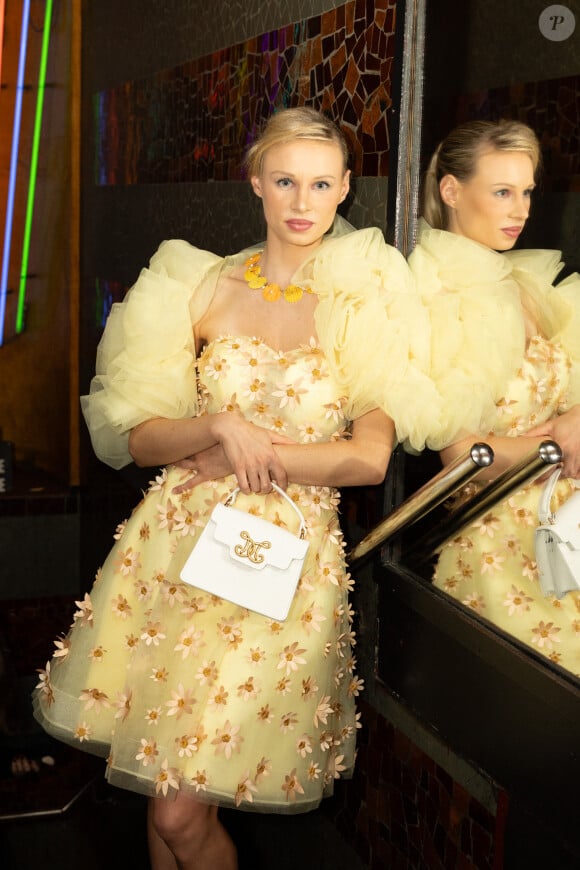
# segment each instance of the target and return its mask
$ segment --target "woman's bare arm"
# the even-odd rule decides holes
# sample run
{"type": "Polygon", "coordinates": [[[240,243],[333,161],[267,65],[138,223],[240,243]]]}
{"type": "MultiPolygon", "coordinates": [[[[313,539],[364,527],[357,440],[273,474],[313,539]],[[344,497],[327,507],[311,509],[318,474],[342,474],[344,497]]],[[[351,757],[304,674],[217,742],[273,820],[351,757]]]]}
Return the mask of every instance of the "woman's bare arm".
{"type": "Polygon", "coordinates": [[[136,464],[142,466],[163,465],[179,461],[208,448],[219,446],[227,459],[231,473],[236,474],[242,492],[261,491],[266,485],[269,489],[271,479],[280,480],[280,486],[287,487],[287,478],[285,468],[273,447],[268,431],[245,420],[242,415],[231,411],[179,420],[157,418],[144,422],[132,430],[129,437],[129,450],[136,464]]]}
{"type": "Polygon", "coordinates": [[[516,437],[498,436],[491,434],[487,436],[475,435],[465,436],[450,446],[442,450],[440,454],[444,465],[448,464],[455,458],[468,450],[474,443],[483,441],[493,449],[495,456],[494,464],[477,475],[480,480],[493,480],[501,473],[547,440],[554,440],[561,447],[564,459],[563,466],[563,475],[576,479],[580,478],[580,405],[575,405],[567,412],[532,428],[528,432],[516,437]]]}
{"type": "MultiPolygon", "coordinates": [[[[314,444],[279,443],[277,436],[273,448],[283,463],[288,481],[310,485],[346,486],[379,484],[384,478],[393,448],[395,437],[393,421],[381,411],[375,409],[356,420],[352,426],[352,437],[348,439],[314,444]]],[[[233,470],[221,446],[215,446],[198,453],[182,464],[186,472],[191,471],[195,474],[174,489],[175,493],[183,492],[208,480],[219,479],[231,474],[233,470]]],[[[279,485],[283,484],[272,473],[272,477],[279,485]]],[[[269,492],[269,483],[261,492],[269,492]]]]}
{"type": "Polygon", "coordinates": [[[289,480],[296,483],[339,487],[377,484],[383,482],[393,448],[395,438],[393,421],[382,411],[374,410],[355,420],[352,425],[352,435],[350,439],[326,443],[308,444],[274,445],[276,451],[284,463],[289,480]]]}
{"type": "Polygon", "coordinates": [[[533,438],[525,436],[511,437],[491,435],[486,436],[472,435],[463,438],[439,452],[444,466],[449,464],[456,458],[469,450],[474,443],[483,442],[487,444],[493,449],[495,458],[492,465],[483,469],[477,474],[477,479],[483,482],[487,482],[496,479],[499,475],[532,451],[547,439],[542,437],[533,438]]]}

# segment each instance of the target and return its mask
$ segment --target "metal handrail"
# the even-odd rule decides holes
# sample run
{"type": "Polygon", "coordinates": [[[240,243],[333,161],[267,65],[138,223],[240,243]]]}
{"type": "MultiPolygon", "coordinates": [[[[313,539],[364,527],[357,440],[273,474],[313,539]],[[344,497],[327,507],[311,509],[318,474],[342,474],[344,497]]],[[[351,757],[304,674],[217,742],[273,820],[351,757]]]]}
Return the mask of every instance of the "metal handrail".
{"type": "Polygon", "coordinates": [[[561,449],[555,441],[543,441],[536,450],[533,450],[487,485],[471,499],[459,507],[435,528],[413,542],[413,550],[409,560],[414,565],[419,565],[428,561],[441,548],[445,541],[456,535],[459,531],[483,516],[491,509],[527,484],[546,472],[546,466],[552,466],[561,462],[563,458],[561,449]]]}
{"type": "MultiPolygon", "coordinates": [[[[492,465],[494,457],[493,450],[487,444],[477,443],[470,450],[445,468],[385,517],[357,544],[346,555],[351,566],[391,539],[407,530],[416,522],[428,514],[478,474],[482,468],[492,465]]],[[[434,529],[414,541],[409,561],[417,565],[427,562],[445,541],[486,513],[497,504],[545,472],[547,467],[562,462],[562,451],[555,441],[544,441],[540,445],[506,470],[486,486],[469,501],[454,511],[434,529]]]]}
{"type": "Polygon", "coordinates": [[[492,465],[494,458],[493,450],[486,443],[475,443],[467,453],[463,454],[442,470],[415,493],[398,506],[382,520],[346,555],[350,565],[363,558],[391,538],[412,525],[465,485],[479,473],[481,469],[492,465]]]}

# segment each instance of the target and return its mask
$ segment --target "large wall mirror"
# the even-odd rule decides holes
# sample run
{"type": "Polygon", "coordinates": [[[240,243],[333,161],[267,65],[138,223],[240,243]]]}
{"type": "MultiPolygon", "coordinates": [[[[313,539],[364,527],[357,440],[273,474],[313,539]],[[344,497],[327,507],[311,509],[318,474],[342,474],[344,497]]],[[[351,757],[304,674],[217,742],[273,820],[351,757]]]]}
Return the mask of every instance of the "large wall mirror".
{"type": "MultiPolygon", "coordinates": [[[[515,119],[527,123],[537,134],[541,144],[543,167],[533,199],[531,216],[516,248],[547,248],[563,251],[564,275],[580,267],[577,241],[580,236],[580,6],[578,0],[557,7],[533,0],[517,4],[468,0],[460,5],[444,0],[435,4],[408,3],[401,104],[401,127],[399,135],[397,193],[394,203],[396,244],[407,251],[412,250],[417,229],[421,178],[434,148],[456,124],[471,120],[515,119]]],[[[436,558],[417,564],[415,549],[429,527],[443,521],[447,514],[443,507],[389,549],[388,559],[406,565],[427,582],[432,581],[436,558]]],[[[514,644],[576,687],[580,685],[577,672],[567,667],[559,649],[560,638],[533,639],[534,646],[522,644],[514,628],[514,644]]],[[[439,457],[428,453],[419,458],[399,457],[400,491],[405,497],[440,469],[439,457]]],[[[465,605],[475,619],[492,627],[495,621],[486,619],[485,605],[478,609],[477,602],[465,605]]],[[[578,608],[575,643],[580,647],[580,612],[578,608]]],[[[509,639],[511,633],[504,622],[502,640],[509,639]]],[[[491,529],[489,552],[503,546],[496,539],[491,547],[491,529]]],[[[554,607],[554,628],[558,625],[558,605],[554,607]]]]}
{"type": "MultiPolygon", "coordinates": [[[[507,4],[499,0],[440,0],[436,3],[409,2],[402,86],[399,159],[396,198],[391,200],[391,215],[396,215],[396,243],[407,252],[413,248],[417,226],[420,178],[435,147],[455,125],[468,120],[510,118],[524,121],[535,130],[541,142],[544,170],[533,200],[531,216],[517,248],[548,248],[562,251],[566,274],[580,269],[580,0],[570,0],[557,8],[539,0],[507,4]]],[[[576,725],[579,716],[580,682],[576,673],[562,666],[556,643],[532,646],[433,585],[434,559],[418,566],[413,558],[417,540],[427,530],[420,524],[382,549],[378,577],[378,676],[385,686],[435,727],[450,744],[514,790],[530,796],[540,776],[562,794],[574,793],[569,773],[578,764],[576,725]],[[515,733],[521,740],[518,763],[513,753],[515,733]],[[498,749],[500,734],[504,751],[498,749]]],[[[438,455],[427,453],[415,458],[398,453],[391,469],[385,513],[414,492],[441,469],[438,455]]],[[[573,813],[562,812],[554,822],[574,831],[573,813]]],[[[444,506],[426,518],[427,527],[439,524],[445,514],[444,506]]],[[[580,646],[580,622],[576,621],[577,642],[580,646]]]]}
{"type": "Polygon", "coordinates": [[[472,119],[516,118],[529,124],[540,137],[544,167],[539,187],[534,197],[531,219],[517,247],[555,248],[562,251],[568,269],[580,270],[578,243],[580,224],[580,116],[578,104],[580,84],[580,3],[576,0],[555,4],[542,0],[523,0],[517,3],[503,3],[498,0],[466,0],[460,4],[441,0],[425,5],[425,87],[422,123],[423,158],[432,151],[440,139],[455,123],[472,119]]]}

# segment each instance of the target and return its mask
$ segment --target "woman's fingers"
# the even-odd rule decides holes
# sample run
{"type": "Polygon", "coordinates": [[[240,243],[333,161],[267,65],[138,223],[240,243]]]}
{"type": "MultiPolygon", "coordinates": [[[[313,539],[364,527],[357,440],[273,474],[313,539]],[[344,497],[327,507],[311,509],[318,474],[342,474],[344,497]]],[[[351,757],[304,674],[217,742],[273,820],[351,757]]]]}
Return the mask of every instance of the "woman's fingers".
{"type": "Polygon", "coordinates": [[[272,491],[272,480],[283,489],[287,489],[288,481],[286,470],[277,456],[273,455],[256,464],[249,465],[242,462],[235,470],[236,475],[240,489],[247,494],[251,492],[265,494],[272,491]]]}
{"type": "Polygon", "coordinates": [[[221,445],[237,478],[241,490],[246,493],[253,492],[271,492],[271,481],[274,477],[280,486],[286,487],[288,482],[286,471],[273,446],[271,432],[263,428],[234,417],[230,424],[231,428],[225,430],[222,434],[221,445]]]}
{"type": "Polygon", "coordinates": [[[281,489],[286,490],[289,483],[287,472],[285,467],[276,454],[276,461],[271,464],[268,470],[270,481],[274,481],[281,489]]]}
{"type": "Polygon", "coordinates": [[[193,475],[184,482],[172,488],[172,493],[178,495],[187,492],[195,487],[199,481],[197,479],[197,475],[193,475]]]}
{"type": "Polygon", "coordinates": [[[220,415],[220,443],[174,464],[185,471],[184,480],[171,490],[175,494],[182,494],[189,491],[199,484],[209,480],[222,479],[234,473],[241,491],[245,493],[267,493],[272,491],[272,479],[282,488],[286,489],[288,484],[286,469],[274,449],[273,443],[295,443],[293,440],[247,422],[242,417],[233,415],[220,415]]]}

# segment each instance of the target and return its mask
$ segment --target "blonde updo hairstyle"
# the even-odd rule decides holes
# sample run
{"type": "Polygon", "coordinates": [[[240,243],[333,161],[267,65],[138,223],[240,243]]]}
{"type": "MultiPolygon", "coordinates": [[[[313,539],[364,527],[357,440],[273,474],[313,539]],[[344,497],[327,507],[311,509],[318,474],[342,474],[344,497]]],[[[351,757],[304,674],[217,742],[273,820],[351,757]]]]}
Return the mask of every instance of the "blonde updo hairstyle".
{"type": "Polygon", "coordinates": [[[492,151],[505,151],[525,153],[530,157],[535,175],[540,166],[541,156],[539,143],[536,135],[532,129],[523,123],[511,120],[501,120],[496,122],[488,121],[472,121],[456,127],[440,144],[432,157],[424,178],[422,215],[433,229],[448,229],[448,214],[447,207],[441,198],[440,181],[447,175],[452,175],[461,182],[466,182],[475,174],[478,160],[482,154],[492,151]]]}
{"type": "Polygon", "coordinates": [[[303,106],[280,110],[271,116],[260,135],[248,150],[245,161],[245,167],[248,178],[261,176],[266,152],[274,146],[285,144],[300,139],[318,140],[335,143],[340,149],[342,154],[344,171],[347,169],[349,154],[345,138],[335,123],[320,112],[310,107],[303,106]]]}

